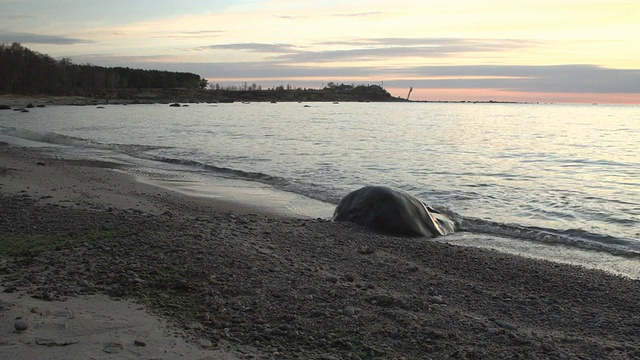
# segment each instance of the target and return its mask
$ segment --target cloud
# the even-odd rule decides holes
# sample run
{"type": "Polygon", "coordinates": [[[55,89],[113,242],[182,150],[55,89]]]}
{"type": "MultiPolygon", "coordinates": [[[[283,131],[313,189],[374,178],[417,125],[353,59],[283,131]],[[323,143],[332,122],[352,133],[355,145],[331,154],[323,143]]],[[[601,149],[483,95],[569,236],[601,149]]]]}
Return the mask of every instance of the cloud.
{"type": "Polygon", "coordinates": [[[174,71],[191,71],[210,79],[260,79],[276,81],[284,81],[303,86],[314,86],[318,82],[366,83],[384,81],[387,87],[409,87],[429,89],[493,89],[505,91],[530,92],[578,93],[635,93],[640,95],[640,70],[617,69],[605,68],[593,65],[520,66],[494,66],[490,65],[460,66],[430,66],[395,69],[382,68],[376,66],[348,68],[338,66],[326,67],[291,65],[260,61],[262,62],[217,63],[162,64],[174,71]]]}
{"type": "Polygon", "coordinates": [[[0,14],[0,18],[5,19],[9,21],[14,20],[22,20],[39,19],[40,17],[35,15],[27,14],[0,14]]]}
{"type": "Polygon", "coordinates": [[[370,12],[350,13],[339,13],[331,14],[331,16],[340,17],[368,17],[373,16],[384,15],[383,13],[378,11],[374,12],[370,12]]]}
{"type": "Polygon", "coordinates": [[[289,44],[277,44],[255,43],[237,43],[233,44],[227,44],[211,45],[197,48],[196,50],[237,50],[253,52],[266,53],[295,53],[297,47],[293,45],[289,44]]]}
{"type": "Polygon", "coordinates": [[[332,46],[348,46],[352,49],[327,50],[311,52],[300,52],[283,57],[282,61],[299,62],[321,62],[373,60],[411,57],[426,58],[440,58],[458,54],[478,52],[494,52],[509,51],[534,46],[536,42],[507,39],[463,39],[441,38],[378,38],[374,39],[358,39],[336,42],[324,42],[319,45],[332,46]]]}
{"type": "Polygon", "coordinates": [[[226,31],[216,30],[203,30],[199,31],[186,31],[182,32],[168,33],[164,32],[158,35],[153,36],[159,38],[185,39],[209,38],[214,37],[218,37],[224,34],[226,31]]]}
{"type": "Polygon", "coordinates": [[[509,39],[464,39],[442,38],[378,38],[370,39],[358,38],[349,40],[320,42],[313,45],[320,50],[307,50],[311,47],[302,47],[289,44],[243,43],[212,45],[198,48],[198,50],[208,49],[213,50],[219,49],[258,52],[272,54],[282,54],[274,59],[286,63],[312,63],[351,62],[366,60],[374,60],[412,57],[423,58],[440,58],[458,54],[478,52],[495,52],[508,51],[535,46],[538,42],[509,39]],[[337,47],[349,47],[349,49],[334,49],[337,47]]]}
{"type": "Polygon", "coordinates": [[[63,45],[69,45],[83,43],[93,43],[93,41],[81,39],[62,36],[46,35],[27,33],[19,33],[7,32],[5,33],[0,33],[0,42],[11,43],[15,42],[25,44],[40,44],[63,45]]]}
{"type": "MultiPolygon", "coordinates": [[[[323,82],[366,83],[378,83],[382,80],[388,88],[455,89],[490,89],[523,93],[597,93],[640,94],[640,69],[621,69],[590,64],[544,65],[426,65],[419,59],[457,57],[467,57],[478,52],[486,52],[492,54],[525,50],[538,46],[539,42],[513,39],[400,38],[355,38],[346,40],[320,42],[298,46],[290,43],[266,43],[256,42],[216,44],[194,48],[200,51],[202,60],[210,56],[206,51],[236,51],[266,55],[259,61],[247,61],[251,57],[245,56],[246,61],[226,62],[182,62],[183,58],[177,58],[170,55],[156,56],[107,56],[99,55],[85,56],[75,60],[86,61],[105,66],[123,66],[197,73],[213,82],[250,81],[264,85],[285,82],[295,86],[316,87],[323,82]],[[382,65],[383,61],[398,59],[396,66],[382,65]],[[401,61],[408,58],[418,59],[412,63],[401,61]],[[373,61],[357,63],[363,60],[373,61]]],[[[201,32],[184,32],[197,36],[201,32]]]]}
{"type": "Polygon", "coordinates": [[[538,41],[511,39],[404,38],[356,38],[347,40],[322,42],[306,47],[300,47],[289,44],[242,43],[206,46],[207,50],[236,50],[269,54],[268,60],[256,62],[204,64],[195,63],[187,66],[206,78],[270,79],[281,81],[288,79],[320,79],[348,83],[371,79],[375,81],[384,80],[388,86],[425,88],[430,89],[494,89],[504,91],[532,92],[581,93],[640,93],[640,69],[618,69],[586,64],[550,65],[501,65],[405,66],[388,67],[355,63],[365,60],[373,61],[409,58],[442,58],[479,52],[498,53],[502,51],[516,51],[539,46],[538,41]]]}
{"type": "Polygon", "coordinates": [[[164,70],[163,65],[174,60],[171,56],[163,55],[126,56],[99,54],[85,54],[83,55],[74,57],[72,61],[77,64],[93,64],[98,66],[113,67],[127,67],[151,70],[164,70]]]}
{"type": "Polygon", "coordinates": [[[312,16],[304,15],[273,15],[274,18],[281,19],[292,19],[290,20],[298,19],[302,19],[309,18],[312,16]]]}
{"type": "Polygon", "coordinates": [[[327,41],[319,43],[325,45],[339,45],[362,46],[386,46],[390,47],[397,46],[429,46],[433,47],[442,46],[451,46],[470,47],[474,48],[483,47],[502,48],[511,49],[515,47],[519,47],[536,45],[539,43],[531,40],[513,39],[504,38],[500,39],[484,39],[462,38],[406,38],[390,37],[388,38],[357,38],[339,41],[327,41]]]}
{"type": "Polygon", "coordinates": [[[395,72],[395,77],[408,78],[412,77],[416,80],[395,81],[403,86],[411,86],[423,88],[444,88],[451,89],[456,88],[479,89],[488,88],[511,91],[528,92],[601,93],[636,93],[640,94],[640,69],[614,69],[591,65],[520,66],[428,66],[389,70],[391,74],[395,72]]]}

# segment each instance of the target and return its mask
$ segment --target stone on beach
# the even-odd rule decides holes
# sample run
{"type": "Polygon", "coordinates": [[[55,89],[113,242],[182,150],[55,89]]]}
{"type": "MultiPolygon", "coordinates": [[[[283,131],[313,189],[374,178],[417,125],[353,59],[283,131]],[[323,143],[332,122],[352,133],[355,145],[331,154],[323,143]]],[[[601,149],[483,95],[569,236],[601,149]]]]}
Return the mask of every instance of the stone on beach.
{"type": "Polygon", "coordinates": [[[14,326],[15,330],[19,332],[27,330],[29,326],[28,325],[24,320],[20,319],[16,319],[14,323],[14,326]]]}
{"type": "Polygon", "coordinates": [[[453,221],[442,214],[424,204],[421,200],[401,190],[384,186],[367,186],[350,193],[344,197],[336,208],[333,217],[333,221],[351,221],[356,223],[392,233],[401,235],[435,237],[445,235],[454,232],[455,225],[453,221]]]}

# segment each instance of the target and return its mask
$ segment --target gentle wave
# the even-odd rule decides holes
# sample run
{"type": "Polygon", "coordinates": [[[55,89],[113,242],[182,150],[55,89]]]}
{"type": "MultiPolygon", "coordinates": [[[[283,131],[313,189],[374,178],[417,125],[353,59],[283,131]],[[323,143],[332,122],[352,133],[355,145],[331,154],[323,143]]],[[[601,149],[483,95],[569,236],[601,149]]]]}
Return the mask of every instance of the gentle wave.
{"type": "Polygon", "coordinates": [[[463,231],[513,238],[521,240],[530,241],[554,245],[561,245],[574,247],[586,250],[600,251],[620,256],[640,257],[640,245],[637,241],[619,238],[608,235],[597,234],[579,229],[575,229],[559,230],[546,228],[526,226],[515,224],[506,224],[474,218],[466,217],[449,213],[448,215],[453,216],[458,228],[463,231]]]}
{"type": "Polygon", "coordinates": [[[213,175],[224,177],[231,177],[242,180],[255,181],[274,186],[281,186],[289,184],[286,179],[258,172],[250,172],[207,164],[195,160],[174,158],[154,155],[145,152],[160,149],[166,149],[169,147],[123,144],[109,144],[97,142],[87,139],[69,136],[51,132],[41,133],[19,128],[11,127],[0,127],[0,133],[6,135],[22,139],[59,145],[97,149],[110,150],[137,158],[156,161],[170,164],[187,166],[207,171],[213,175]]]}
{"type": "Polygon", "coordinates": [[[9,136],[32,141],[54,144],[81,147],[103,148],[107,148],[108,146],[86,139],[58,134],[59,133],[48,132],[42,133],[20,128],[10,127],[0,127],[0,133],[9,136]]]}
{"type": "MultiPolygon", "coordinates": [[[[222,177],[230,177],[235,179],[259,182],[276,187],[281,190],[293,192],[312,198],[337,204],[340,197],[327,189],[322,189],[313,183],[303,184],[294,183],[285,178],[258,172],[246,171],[209,164],[187,158],[181,158],[155,155],[147,153],[152,150],[163,149],[171,149],[171,147],[155,146],[132,144],[107,144],[77,137],[63,135],[52,132],[41,133],[14,127],[0,127],[0,133],[9,136],[38,142],[75,147],[108,150],[136,158],[155,161],[168,164],[185,166],[194,171],[205,172],[213,176],[222,177]]],[[[578,229],[560,230],[514,224],[507,224],[475,218],[463,216],[445,207],[439,206],[434,206],[437,210],[453,219],[456,224],[456,230],[460,231],[493,235],[515,239],[557,245],[564,245],[589,250],[606,252],[614,255],[623,256],[640,257],[640,242],[606,235],[592,233],[578,229]]],[[[452,191],[450,197],[463,196],[452,191]]],[[[485,184],[469,185],[475,187],[489,186],[485,184]]]]}
{"type": "Polygon", "coordinates": [[[53,132],[37,132],[21,128],[9,127],[4,127],[0,126],[0,134],[31,141],[51,144],[94,149],[109,150],[128,155],[134,155],[144,151],[169,148],[168,147],[132,144],[115,144],[103,143],[83,138],[70,136],[65,135],[53,132]]]}
{"type": "Polygon", "coordinates": [[[207,171],[213,175],[216,175],[222,177],[231,177],[242,180],[255,181],[274,186],[287,184],[289,182],[286,179],[258,172],[251,172],[212,165],[193,160],[173,158],[140,153],[138,156],[150,160],[171,164],[188,166],[207,171]]]}

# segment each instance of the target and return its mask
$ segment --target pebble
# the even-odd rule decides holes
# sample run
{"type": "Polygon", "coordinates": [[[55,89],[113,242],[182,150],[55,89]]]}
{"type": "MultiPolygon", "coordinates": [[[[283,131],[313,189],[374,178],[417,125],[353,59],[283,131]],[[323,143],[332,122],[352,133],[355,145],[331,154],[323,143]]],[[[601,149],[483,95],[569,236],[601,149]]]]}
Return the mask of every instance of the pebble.
{"type": "Polygon", "coordinates": [[[108,343],[103,349],[104,352],[111,354],[116,354],[121,352],[124,348],[122,344],[118,343],[108,343]]]}
{"type": "Polygon", "coordinates": [[[332,275],[329,275],[325,277],[325,280],[331,283],[337,283],[338,279],[336,276],[332,275]]]}
{"type": "Polygon", "coordinates": [[[138,340],[134,340],[134,345],[143,347],[146,346],[146,343],[142,341],[138,340]]]}
{"type": "Polygon", "coordinates": [[[343,309],[343,314],[347,316],[354,316],[356,312],[355,308],[352,306],[348,306],[343,309]]]}
{"type": "Polygon", "coordinates": [[[495,320],[494,323],[503,328],[510,330],[516,330],[517,328],[517,326],[515,325],[502,320],[495,320]]]}
{"type": "Polygon", "coordinates": [[[283,336],[287,335],[287,331],[283,330],[279,328],[274,328],[276,329],[271,330],[270,334],[276,336],[283,336]]]}
{"type": "Polygon", "coordinates": [[[213,347],[213,343],[210,340],[206,339],[202,339],[198,340],[198,345],[203,348],[205,349],[209,349],[213,347]]]}
{"type": "Polygon", "coordinates": [[[204,326],[200,323],[191,323],[186,326],[188,329],[195,330],[200,330],[204,329],[204,326]]]}
{"type": "Polygon", "coordinates": [[[432,303],[439,304],[443,304],[445,303],[444,299],[440,296],[432,296],[428,298],[428,301],[432,303]]]}
{"type": "Polygon", "coordinates": [[[28,325],[24,320],[20,319],[16,319],[14,323],[14,326],[16,330],[20,332],[28,329],[28,325]]]}

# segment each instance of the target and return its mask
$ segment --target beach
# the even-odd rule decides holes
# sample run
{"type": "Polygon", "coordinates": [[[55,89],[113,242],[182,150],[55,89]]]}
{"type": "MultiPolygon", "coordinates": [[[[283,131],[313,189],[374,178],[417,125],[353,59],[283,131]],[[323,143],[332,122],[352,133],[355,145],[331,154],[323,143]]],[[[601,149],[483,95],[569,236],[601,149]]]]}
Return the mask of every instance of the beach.
{"type": "Polygon", "coordinates": [[[439,242],[380,234],[354,224],[331,222],[325,219],[295,217],[261,204],[255,206],[218,197],[195,197],[136,180],[121,164],[48,155],[45,150],[3,144],[0,148],[0,336],[0,353],[16,358],[108,359],[112,358],[311,359],[640,359],[640,282],[600,271],[439,242]],[[92,331],[78,332],[80,319],[93,326],[92,331]],[[26,330],[17,331],[16,317],[26,323],[26,330]]]}

